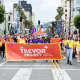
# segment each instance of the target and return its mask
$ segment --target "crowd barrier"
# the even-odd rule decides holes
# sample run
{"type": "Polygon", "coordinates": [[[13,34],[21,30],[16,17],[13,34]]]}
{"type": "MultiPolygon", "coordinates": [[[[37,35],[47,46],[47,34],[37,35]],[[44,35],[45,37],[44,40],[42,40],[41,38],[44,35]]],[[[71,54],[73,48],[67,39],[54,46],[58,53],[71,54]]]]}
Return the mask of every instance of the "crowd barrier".
{"type": "Polygon", "coordinates": [[[6,60],[7,59],[9,61],[20,61],[35,60],[62,60],[61,48],[60,43],[50,44],[26,44],[12,43],[5,43],[6,60]]]}

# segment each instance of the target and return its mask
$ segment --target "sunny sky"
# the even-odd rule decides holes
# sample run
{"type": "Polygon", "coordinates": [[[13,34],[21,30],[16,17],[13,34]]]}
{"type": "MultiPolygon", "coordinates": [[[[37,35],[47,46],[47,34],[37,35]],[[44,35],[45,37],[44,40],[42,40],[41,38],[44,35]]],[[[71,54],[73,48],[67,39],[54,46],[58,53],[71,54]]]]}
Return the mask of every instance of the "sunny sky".
{"type": "MultiPolygon", "coordinates": [[[[45,22],[51,21],[55,20],[55,17],[57,13],[56,10],[57,7],[61,5],[61,0],[26,0],[28,4],[29,3],[32,4],[32,7],[34,14],[35,12],[36,24],[39,19],[42,23],[45,22]]],[[[4,4],[6,7],[6,12],[10,12],[8,11],[12,10],[13,6],[13,3],[18,3],[19,0],[4,0],[4,4]]]]}

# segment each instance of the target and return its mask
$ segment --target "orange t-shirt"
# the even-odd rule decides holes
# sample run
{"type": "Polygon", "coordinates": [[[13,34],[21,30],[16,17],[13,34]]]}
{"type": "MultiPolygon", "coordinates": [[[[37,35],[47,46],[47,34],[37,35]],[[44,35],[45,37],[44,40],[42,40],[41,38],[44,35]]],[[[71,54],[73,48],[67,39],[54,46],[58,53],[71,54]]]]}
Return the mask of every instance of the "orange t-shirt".
{"type": "Polygon", "coordinates": [[[62,40],[60,38],[56,39],[57,38],[53,38],[51,41],[51,43],[58,43],[62,40]]]}
{"type": "Polygon", "coordinates": [[[4,39],[1,38],[0,42],[5,43],[4,39]]]}
{"type": "Polygon", "coordinates": [[[6,42],[13,42],[13,39],[7,39],[6,42]]]}

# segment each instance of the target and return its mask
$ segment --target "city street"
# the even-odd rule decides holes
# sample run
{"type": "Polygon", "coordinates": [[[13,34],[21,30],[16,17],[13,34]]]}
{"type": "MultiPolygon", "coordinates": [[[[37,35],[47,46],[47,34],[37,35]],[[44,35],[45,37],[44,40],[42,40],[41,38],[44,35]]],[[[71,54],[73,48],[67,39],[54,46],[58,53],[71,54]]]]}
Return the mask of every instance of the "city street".
{"type": "Polygon", "coordinates": [[[49,62],[43,61],[35,61],[37,62],[33,61],[28,61],[12,62],[8,61],[4,59],[4,60],[0,62],[0,80],[79,80],[80,76],[80,63],[77,63],[76,59],[73,59],[73,65],[70,65],[66,64],[66,60],[60,61],[59,61],[58,65],[56,62],[52,63],[52,61],[47,61],[49,62]]]}

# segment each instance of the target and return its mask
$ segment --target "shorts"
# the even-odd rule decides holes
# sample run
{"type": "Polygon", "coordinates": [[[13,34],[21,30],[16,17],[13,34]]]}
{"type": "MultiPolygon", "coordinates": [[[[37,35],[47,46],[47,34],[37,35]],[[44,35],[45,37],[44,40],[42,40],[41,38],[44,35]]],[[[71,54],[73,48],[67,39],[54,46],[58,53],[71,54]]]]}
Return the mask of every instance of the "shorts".
{"type": "Polygon", "coordinates": [[[79,54],[80,52],[80,48],[76,48],[77,54],[79,54]]]}

